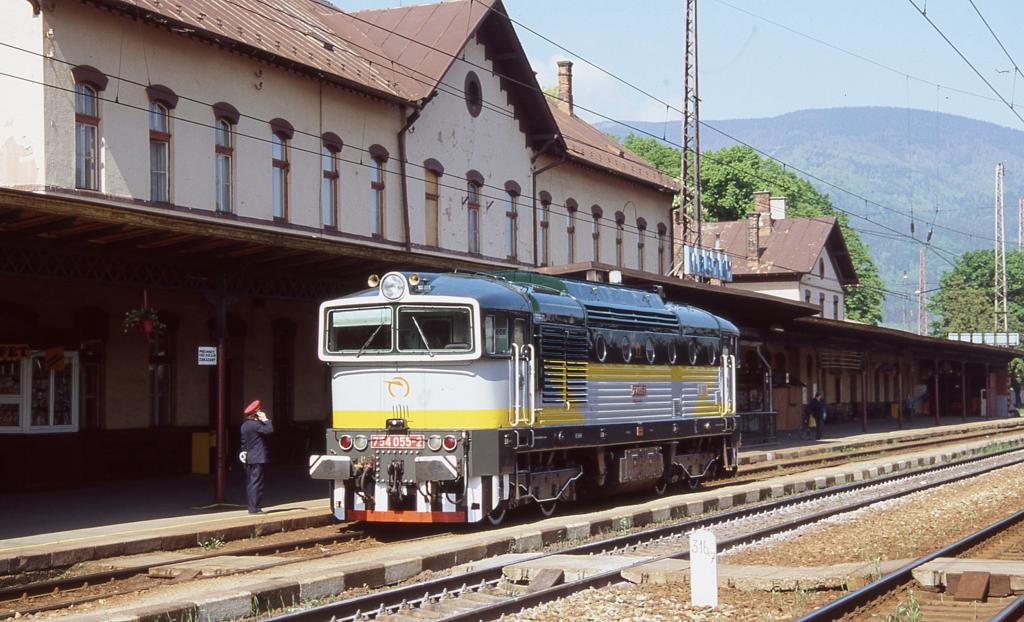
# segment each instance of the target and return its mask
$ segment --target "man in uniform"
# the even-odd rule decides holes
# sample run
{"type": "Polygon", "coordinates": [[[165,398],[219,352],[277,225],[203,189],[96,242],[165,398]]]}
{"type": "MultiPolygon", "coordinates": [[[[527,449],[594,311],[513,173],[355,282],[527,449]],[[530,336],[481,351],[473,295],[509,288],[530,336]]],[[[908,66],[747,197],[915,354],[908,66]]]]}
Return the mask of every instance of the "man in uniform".
{"type": "Polygon", "coordinates": [[[264,478],[264,466],[268,461],[268,455],[265,437],[273,432],[273,425],[267,416],[260,408],[261,404],[260,400],[254,400],[244,409],[245,418],[241,426],[241,452],[240,457],[246,468],[246,489],[249,514],[258,514],[263,513],[261,506],[264,478]]]}

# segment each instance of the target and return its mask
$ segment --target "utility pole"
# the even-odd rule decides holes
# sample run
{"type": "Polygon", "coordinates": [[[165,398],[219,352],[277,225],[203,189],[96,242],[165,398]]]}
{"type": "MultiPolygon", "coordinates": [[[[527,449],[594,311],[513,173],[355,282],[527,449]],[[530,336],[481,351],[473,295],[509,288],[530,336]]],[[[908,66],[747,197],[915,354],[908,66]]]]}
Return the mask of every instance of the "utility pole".
{"type": "Polygon", "coordinates": [[[1006,267],[1004,229],[1004,207],[1003,194],[1004,164],[1001,162],[996,165],[995,194],[995,230],[994,283],[994,318],[995,332],[1008,332],[1007,294],[1006,267]]]}
{"type": "Polygon", "coordinates": [[[928,327],[926,283],[926,248],[923,244],[920,248],[919,262],[918,295],[918,325],[917,334],[926,336],[928,327]]]}
{"type": "Polygon", "coordinates": [[[1018,242],[1017,249],[1021,251],[1024,246],[1024,197],[1019,198],[1018,211],[1018,242]]]}
{"type": "Polygon", "coordinates": [[[698,63],[697,26],[697,0],[685,0],[685,27],[683,65],[683,113],[681,121],[682,137],[682,148],[680,152],[680,183],[681,187],[680,200],[673,222],[673,275],[681,276],[684,258],[683,253],[684,245],[700,246],[701,234],[700,161],[698,63]],[[688,160],[688,153],[692,153],[692,160],[688,160]]]}

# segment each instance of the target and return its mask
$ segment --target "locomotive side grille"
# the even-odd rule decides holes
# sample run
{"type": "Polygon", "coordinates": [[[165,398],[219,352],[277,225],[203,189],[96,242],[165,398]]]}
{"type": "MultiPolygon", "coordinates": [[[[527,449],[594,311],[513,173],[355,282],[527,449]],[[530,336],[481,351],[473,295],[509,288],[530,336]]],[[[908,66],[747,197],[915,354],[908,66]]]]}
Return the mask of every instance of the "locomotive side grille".
{"type": "Polygon", "coordinates": [[[679,322],[677,317],[672,313],[661,311],[610,307],[601,305],[585,304],[589,325],[636,330],[675,331],[679,330],[679,322]]]}
{"type": "Polygon", "coordinates": [[[586,331],[581,329],[552,326],[541,326],[542,389],[542,402],[568,403],[575,404],[587,402],[588,337],[586,331]]]}

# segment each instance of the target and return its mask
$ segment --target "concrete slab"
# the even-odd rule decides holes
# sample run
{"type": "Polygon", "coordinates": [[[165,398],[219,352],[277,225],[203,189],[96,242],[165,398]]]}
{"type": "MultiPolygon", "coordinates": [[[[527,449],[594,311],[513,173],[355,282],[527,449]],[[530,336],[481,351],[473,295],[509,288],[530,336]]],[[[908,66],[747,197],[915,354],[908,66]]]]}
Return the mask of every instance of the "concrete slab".
{"type": "Polygon", "coordinates": [[[155,566],[175,563],[192,556],[168,550],[168,552],[156,552],[97,560],[92,560],[81,563],[84,570],[95,571],[121,569],[140,566],[155,566]]]}
{"type": "Polygon", "coordinates": [[[272,556],[255,557],[251,556],[235,556],[225,555],[201,560],[164,565],[150,569],[149,575],[154,577],[169,578],[176,578],[181,575],[192,573],[196,576],[211,577],[263,569],[289,562],[294,562],[294,559],[272,556]]]}
{"type": "Polygon", "coordinates": [[[528,590],[531,592],[541,591],[562,583],[565,577],[564,570],[557,568],[547,568],[536,573],[529,583],[528,590]]]}
{"type": "Polygon", "coordinates": [[[954,601],[962,602],[983,601],[987,598],[990,578],[990,573],[977,571],[967,571],[962,574],[959,582],[953,597],[954,601]]]}
{"type": "Polygon", "coordinates": [[[565,581],[575,581],[592,575],[620,569],[646,558],[598,555],[590,556],[557,555],[536,560],[523,562],[504,567],[503,573],[506,578],[513,582],[525,582],[532,581],[544,570],[559,570],[563,572],[565,581]]]}
{"type": "MultiPolygon", "coordinates": [[[[878,564],[850,563],[826,567],[808,567],[742,566],[718,565],[718,585],[746,591],[780,591],[838,589],[855,589],[906,564],[909,560],[895,560],[878,564]]],[[[690,582],[690,563],[685,560],[667,559],[625,569],[620,573],[624,579],[633,583],[670,584],[690,582]]]]}
{"type": "Polygon", "coordinates": [[[982,572],[989,573],[994,576],[1000,575],[1008,577],[1011,591],[1018,593],[1024,591],[1024,562],[1007,560],[943,558],[939,557],[918,567],[913,570],[913,577],[923,588],[937,590],[951,586],[953,577],[969,572],[982,572]]]}

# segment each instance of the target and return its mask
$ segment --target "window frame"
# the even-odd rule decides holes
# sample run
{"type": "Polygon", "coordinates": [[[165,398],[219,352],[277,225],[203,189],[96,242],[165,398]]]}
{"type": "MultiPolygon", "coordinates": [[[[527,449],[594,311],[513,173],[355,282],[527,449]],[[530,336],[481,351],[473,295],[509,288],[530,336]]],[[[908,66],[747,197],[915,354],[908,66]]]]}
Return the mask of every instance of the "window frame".
{"type": "Polygon", "coordinates": [[[434,170],[424,169],[424,230],[425,242],[428,246],[440,247],[440,173],[434,170]],[[433,220],[433,227],[428,226],[431,219],[433,220]]]}
{"type": "Polygon", "coordinates": [[[338,167],[338,154],[340,150],[334,146],[324,143],[321,148],[321,169],[322,173],[320,207],[322,228],[337,230],[340,225],[339,220],[338,197],[340,173],[338,167]],[[330,190],[329,204],[325,204],[324,188],[330,190]],[[329,215],[330,219],[324,217],[329,215]],[[329,167],[324,165],[329,163],[329,167]]]}
{"type": "Polygon", "coordinates": [[[624,267],[624,223],[616,223],[616,265],[619,267],[624,267]]]}
{"type": "Polygon", "coordinates": [[[551,202],[550,198],[541,198],[541,207],[540,234],[541,235],[539,264],[541,266],[547,266],[550,262],[550,208],[551,202]]]}
{"type": "Polygon", "coordinates": [[[150,201],[158,203],[168,203],[172,202],[171,189],[172,170],[171,143],[172,132],[171,123],[171,107],[159,100],[151,100],[148,117],[149,123],[150,158],[150,201]],[[154,190],[157,186],[156,176],[160,173],[153,168],[153,147],[162,145],[165,169],[162,173],[163,179],[161,188],[162,196],[158,197],[154,190]],[[154,118],[164,118],[164,130],[154,128],[154,118]]]}
{"type": "Polygon", "coordinates": [[[271,138],[272,152],[272,215],[275,221],[284,222],[289,222],[289,195],[290,159],[289,155],[290,149],[290,138],[281,131],[274,131],[271,138]],[[279,179],[281,180],[275,185],[273,182],[279,179]],[[274,152],[279,150],[280,157],[274,152]]]}
{"type": "Polygon", "coordinates": [[[467,249],[470,254],[481,255],[480,223],[480,192],[482,185],[477,180],[469,179],[467,182],[467,195],[466,199],[467,215],[467,249]]]}
{"type": "Polygon", "coordinates": [[[50,374],[47,399],[49,424],[43,425],[34,425],[31,418],[32,400],[32,387],[34,372],[32,365],[35,358],[46,357],[46,351],[32,350],[28,356],[18,361],[21,390],[18,394],[4,395],[3,404],[17,404],[19,417],[17,426],[0,426],[0,434],[46,434],[78,432],[80,428],[80,415],[81,369],[78,351],[66,351],[62,353],[64,365],[70,366],[71,384],[69,391],[70,397],[70,423],[61,425],[53,425],[55,384],[53,380],[56,370],[45,370],[50,374]]]}
{"type": "Polygon", "coordinates": [[[99,93],[103,90],[91,82],[79,80],[74,85],[75,134],[75,188],[85,190],[100,191],[101,187],[100,178],[100,168],[101,156],[100,151],[101,139],[100,134],[101,114],[99,93]],[[89,153],[87,156],[82,150],[81,139],[85,128],[90,129],[88,143],[89,153]],[[87,111],[82,111],[80,104],[90,100],[92,104],[92,114],[87,111]],[[91,160],[91,164],[86,167],[86,162],[91,160]],[[87,178],[85,172],[90,173],[87,178]],[[89,93],[83,93],[87,89],[89,93]]]}
{"type": "Polygon", "coordinates": [[[568,198],[565,203],[567,214],[567,225],[566,229],[567,237],[567,264],[573,264],[576,260],[576,224],[578,211],[578,207],[574,199],[568,198]]]}
{"type": "Polygon", "coordinates": [[[666,231],[664,231],[659,228],[658,234],[658,273],[662,275],[665,274],[665,251],[666,231]]]}
{"type": "Polygon", "coordinates": [[[235,142],[234,133],[234,123],[225,116],[218,116],[215,123],[215,211],[219,213],[234,213],[234,200],[234,146],[235,142]],[[221,162],[226,162],[226,171],[222,180],[221,162]],[[227,191],[226,202],[222,201],[222,192],[225,187],[227,191]],[[225,137],[226,144],[221,142],[221,136],[225,137]]]}
{"type": "Polygon", "coordinates": [[[386,221],[385,215],[386,205],[385,195],[386,191],[385,170],[386,159],[382,157],[373,157],[371,168],[371,212],[370,235],[376,239],[385,239],[386,221]]]}
{"type": "Polygon", "coordinates": [[[510,190],[506,190],[505,195],[505,232],[506,258],[511,261],[518,261],[518,194],[510,190]]]}

